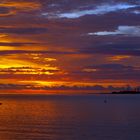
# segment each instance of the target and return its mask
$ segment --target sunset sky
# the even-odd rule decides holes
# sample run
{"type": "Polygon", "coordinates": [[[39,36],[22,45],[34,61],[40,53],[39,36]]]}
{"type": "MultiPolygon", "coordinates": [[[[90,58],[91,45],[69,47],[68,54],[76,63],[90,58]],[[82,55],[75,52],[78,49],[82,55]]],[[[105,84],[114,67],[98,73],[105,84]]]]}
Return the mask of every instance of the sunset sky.
{"type": "Polygon", "coordinates": [[[90,88],[95,90],[107,88],[108,86],[121,87],[126,85],[135,86],[140,86],[140,0],[1,0],[0,3],[0,93],[2,93],[6,90],[9,92],[13,90],[38,90],[61,89],[76,89],[77,87],[86,89],[90,88]]]}

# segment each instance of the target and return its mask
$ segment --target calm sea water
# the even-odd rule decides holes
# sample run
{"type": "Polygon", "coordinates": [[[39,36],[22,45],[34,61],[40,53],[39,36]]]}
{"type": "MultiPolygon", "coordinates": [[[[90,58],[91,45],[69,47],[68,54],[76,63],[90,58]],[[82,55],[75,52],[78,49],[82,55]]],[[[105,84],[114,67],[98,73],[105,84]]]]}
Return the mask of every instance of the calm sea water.
{"type": "Polygon", "coordinates": [[[56,96],[28,95],[0,95],[0,101],[3,105],[0,105],[0,140],[140,140],[140,95],[91,95],[69,96],[56,96]],[[105,104],[104,100],[108,101],[105,104]]]}

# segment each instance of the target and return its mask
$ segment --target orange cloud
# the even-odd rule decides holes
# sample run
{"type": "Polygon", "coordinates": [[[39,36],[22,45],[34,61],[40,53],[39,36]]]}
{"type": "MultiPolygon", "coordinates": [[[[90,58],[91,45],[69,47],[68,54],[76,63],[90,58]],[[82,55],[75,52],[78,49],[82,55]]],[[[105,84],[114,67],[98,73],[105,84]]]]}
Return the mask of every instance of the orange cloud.
{"type": "Polygon", "coordinates": [[[110,61],[119,61],[131,58],[131,56],[125,55],[118,55],[110,57],[107,59],[110,61]]]}
{"type": "Polygon", "coordinates": [[[6,0],[8,1],[2,1],[0,4],[1,10],[3,7],[4,12],[0,13],[0,17],[5,17],[15,15],[20,12],[28,12],[40,9],[41,8],[41,4],[36,2],[28,2],[22,1],[18,2],[20,1],[16,1],[12,2],[14,1],[10,1],[6,0]]]}
{"type": "Polygon", "coordinates": [[[36,10],[40,8],[41,6],[41,4],[36,2],[29,2],[25,1],[27,2],[23,1],[18,2],[20,1],[14,1],[8,0],[10,1],[4,1],[0,3],[1,8],[2,7],[6,7],[13,8],[18,11],[27,11],[36,10]]]}

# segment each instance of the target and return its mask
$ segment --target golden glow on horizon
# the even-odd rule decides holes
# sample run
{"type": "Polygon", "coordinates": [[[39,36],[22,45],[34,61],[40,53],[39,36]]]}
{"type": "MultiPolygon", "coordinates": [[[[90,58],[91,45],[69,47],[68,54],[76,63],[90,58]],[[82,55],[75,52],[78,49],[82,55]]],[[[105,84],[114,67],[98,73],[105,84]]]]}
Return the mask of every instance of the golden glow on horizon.
{"type": "MultiPolygon", "coordinates": [[[[110,81],[111,82],[104,82],[106,81],[98,82],[80,82],[80,81],[78,82],[74,81],[76,82],[72,81],[71,82],[69,81],[39,81],[33,80],[35,81],[20,81],[20,83],[27,84],[31,84],[36,86],[37,87],[43,87],[47,86],[50,87],[65,86],[71,87],[76,86],[82,87],[85,86],[93,86],[100,85],[106,87],[111,86],[109,85],[118,86],[127,86],[125,85],[130,83],[126,83],[123,81],[121,82],[117,81],[119,82],[114,82],[114,83],[110,81]]],[[[137,85],[133,84],[131,85],[135,86],[137,85]]]]}

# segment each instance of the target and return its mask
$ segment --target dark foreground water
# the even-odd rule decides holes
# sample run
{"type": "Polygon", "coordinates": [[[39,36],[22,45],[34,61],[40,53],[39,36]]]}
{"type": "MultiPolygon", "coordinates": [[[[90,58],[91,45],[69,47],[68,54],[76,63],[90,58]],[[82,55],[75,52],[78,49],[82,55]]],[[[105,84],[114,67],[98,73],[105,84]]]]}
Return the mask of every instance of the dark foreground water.
{"type": "Polygon", "coordinates": [[[0,95],[0,100],[3,104],[0,107],[0,140],[140,140],[140,95],[106,95],[68,96],[50,96],[32,95],[28,96],[10,95],[0,95]],[[107,99],[107,103],[103,102],[107,99]]]}

